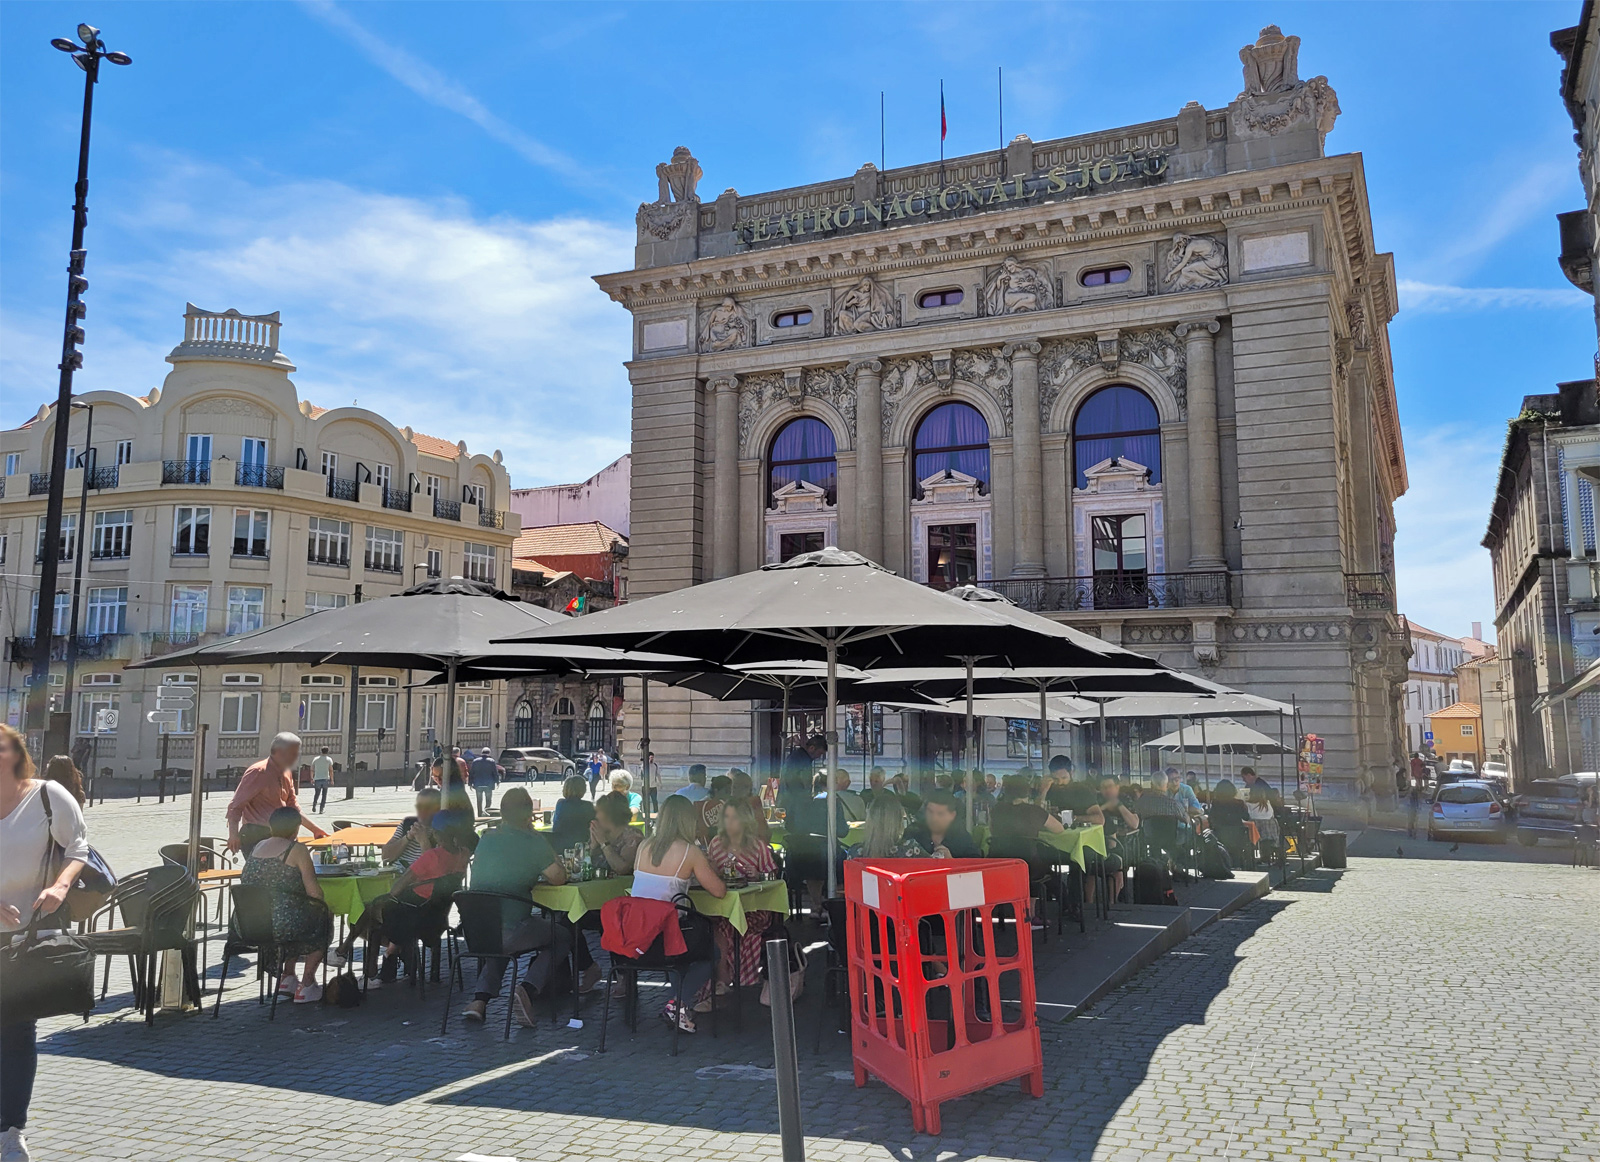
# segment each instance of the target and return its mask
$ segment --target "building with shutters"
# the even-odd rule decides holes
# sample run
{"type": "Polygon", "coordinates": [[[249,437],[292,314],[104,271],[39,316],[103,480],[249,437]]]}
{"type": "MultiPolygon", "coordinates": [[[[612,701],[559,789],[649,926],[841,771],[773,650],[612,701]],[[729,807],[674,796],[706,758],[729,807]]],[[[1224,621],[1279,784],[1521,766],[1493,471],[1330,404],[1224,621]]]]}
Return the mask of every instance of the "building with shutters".
{"type": "MultiPolygon", "coordinates": [[[[639,207],[635,268],[596,280],[634,318],[630,586],[634,599],[748,570],[830,543],[857,551],[921,583],[988,585],[1028,608],[1242,689],[1299,702],[1306,728],[1327,740],[1327,778],[1336,790],[1392,773],[1406,746],[1400,707],[1409,644],[1393,600],[1393,503],[1407,484],[1386,326],[1397,308],[1393,264],[1374,239],[1361,155],[1324,150],[1340,107],[1326,77],[1299,77],[1299,40],[1271,26],[1242,50],[1243,90],[1222,108],[1192,102],[1165,120],[1038,142],[1020,134],[1002,149],[763,193],[700,199],[701,163],[682,147],[657,168],[658,198],[639,207]]],[[[652,702],[652,734],[662,766],[768,762],[778,743],[773,719],[666,691],[652,702]]],[[[881,749],[890,765],[952,763],[949,723],[911,712],[885,715],[881,749]]],[[[1029,757],[1025,736],[997,721],[985,728],[984,765],[1018,765],[1029,757]]]]}

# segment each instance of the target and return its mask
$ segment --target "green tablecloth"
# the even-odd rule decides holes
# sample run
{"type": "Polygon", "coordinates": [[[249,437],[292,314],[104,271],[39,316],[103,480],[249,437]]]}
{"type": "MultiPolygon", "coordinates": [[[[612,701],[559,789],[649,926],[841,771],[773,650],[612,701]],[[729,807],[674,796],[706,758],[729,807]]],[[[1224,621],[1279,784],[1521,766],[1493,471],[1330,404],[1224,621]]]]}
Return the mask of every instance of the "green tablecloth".
{"type": "Polygon", "coordinates": [[[361,917],[369,901],[388,892],[397,877],[394,873],[384,872],[374,876],[322,876],[317,879],[326,901],[334,915],[344,917],[353,924],[361,917]]]}
{"type": "Polygon", "coordinates": [[[633,882],[631,874],[558,885],[540,884],[533,889],[532,898],[539,905],[553,911],[564,911],[572,922],[577,923],[587,912],[599,910],[607,901],[625,894],[633,882]]]}
{"type": "Polygon", "coordinates": [[[1082,870],[1086,870],[1084,851],[1092,851],[1104,856],[1106,849],[1103,825],[1094,824],[1085,826],[1068,828],[1061,832],[1043,831],[1037,837],[1041,843],[1064,854],[1082,870]]]}
{"type": "Polygon", "coordinates": [[[742,936],[747,930],[746,913],[754,911],[766,911],[789,915],[789,902],[787,886],[781,881],[757,882],[741,889],[730,889],[725,896],[719,899],[699,888],[690,888],[689,897],[696,911],[704,915],[724,917],[742,936]]]}
{"type": "MultiPolygon", "coordinates": [[[[851,846],[859,843],[864,833],[865,827],[864,823],[850,823],[845,834],[840,836],[840,841],[843,846],[851,846]]],[[[770,824],[770,842],[774,846],[786,849],[787,843],[786,831],[782,824],[770,824]]]]}

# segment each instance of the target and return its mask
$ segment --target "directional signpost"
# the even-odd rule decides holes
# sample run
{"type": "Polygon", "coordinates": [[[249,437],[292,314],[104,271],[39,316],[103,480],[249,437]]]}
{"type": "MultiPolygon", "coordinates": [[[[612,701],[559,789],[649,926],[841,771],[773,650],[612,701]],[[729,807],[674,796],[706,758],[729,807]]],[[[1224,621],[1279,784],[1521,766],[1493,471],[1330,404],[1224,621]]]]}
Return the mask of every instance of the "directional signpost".
{"type": "Polygon", "coordinates": [[[181,729],[185,714],[193,714],[196,704],[196,692],[193,686],[164,683],[157,688],[156,710],[145,713],[147,721],[157,726],[161,737],[161,768],[158,774],[158,802],[164,802],[166,780],[169,774],[168,759],[168,737],[173,731],[181,729]]]}

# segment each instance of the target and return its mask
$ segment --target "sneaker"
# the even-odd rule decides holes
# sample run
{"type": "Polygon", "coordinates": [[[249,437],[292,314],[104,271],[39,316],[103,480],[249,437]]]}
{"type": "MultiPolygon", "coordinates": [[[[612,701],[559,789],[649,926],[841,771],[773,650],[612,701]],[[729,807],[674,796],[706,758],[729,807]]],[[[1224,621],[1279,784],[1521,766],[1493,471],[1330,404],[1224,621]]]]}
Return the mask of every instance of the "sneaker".
{"type": "Polygon", "coordinates": [[[281,995],[293,995],[297,992],[299,985],[299,979],[295,974],[286,973],[279,980],[276,991],[281,995]]]}
{"type": "Polygon", "coordinates": [[[365,988],[368,990],[377,990],[382,988],[383,982],[379,976],[374,975],[365,978],[365,988]]]}
{"type": "Polygon", "coordinates": [[[714,999],[708,998],[693,1005],[693,1011],[697,1013],[708,1013],[712,1012],[714,1005],[714,999]]]}
{"type": "Polygon", "coordinates": [[[321,985],[313,981],[312,983],[302,985],[295,993],[293,1003],[298,1004],[311,1004],[322,1001],[324,991],[321,985]]]}
{"type": "Polygon", "coordinates": [[[375,980],[385,983],[395,983],[398,978],[398,972],[401,963],[400,956],[392,954],[385,956],[375,980]]]}
{"type": "Polygon", "coordinates": [[[473,1000],[467,1004],[461,1015],[464,1020],[470,1023],[483,1023],[486,1018],[487,1002],[482,1000],[473,1000]]]}
{"type": "Polygon", "coordinates": [[[536,995],[526,982],[519,982],[513,990],[512,999],[515,1019],[518,1025],[525,1028],[534,1028],[538,1025],[535,1010],[536,995]]]}
{"type": "Polygon", "coordinates": [[[337,949],[331,949],[326,953],[325,961],[328,966],[334,968],[343,968],[348,962],[346,956],[337,949]]]}
{"type": "Polygon", "coordinates": [[[13,1128],[0,1133],[0,1162],[30,1162],[32,1157],[25,1138],[21,1129],[13,1128]]]}
{"type": "Polygon", "coordinates": [[[676,1023],[678,1030],[684,1033],[694,1034],[696,1030],[695,1022],[687,1011],[680,1011],[675,1001],[669,1001],[664,1008],[662,1015],[669,1023],[676,1023]]]}

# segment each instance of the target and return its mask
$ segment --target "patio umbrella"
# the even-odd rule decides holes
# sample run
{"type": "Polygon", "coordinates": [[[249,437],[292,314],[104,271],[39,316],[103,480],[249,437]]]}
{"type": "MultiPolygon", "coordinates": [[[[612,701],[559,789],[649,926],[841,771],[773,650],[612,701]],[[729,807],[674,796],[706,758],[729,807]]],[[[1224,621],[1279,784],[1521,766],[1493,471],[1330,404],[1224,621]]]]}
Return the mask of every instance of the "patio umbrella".
{"type": "Polygon", "coordinates": [[[1147,749],[1175,749],[1190,753],[1215,753],[1247,751],[1255,753],[1288,753],[1290,749],[1263,733],[1227,718],[1220,718],[1206,722],[1206,734],[1198,747],[1192,740],[1186,741],[1182,731],[1168,734],[1144,744],[1147,749]]]}
{"type": "MultiPolygon", "coordinates": [[[[513,640],[600,645],[637,650],[655,650],[729,665],[800,658],[825,661],[830,772],[840,767],[836,721],[838,663],[846,651],[849,664],[865,670],[891,664],[920,667],[953,658],[994,659],[999,665],[1154,666],[1148,659],[1040,617],[1036,626],[996,613],[981,602],[966,602],[897,576],[859,555],[830,547],[754,571],[640,600],[566,623],[522,632],[513,640]]],[[[833,778],[829,773],[827,810],[830,851],[837,841],[833,778]]],[[[836,886],[836,871],[830,859],[828,881],[830,895],[836,886]]]]}

